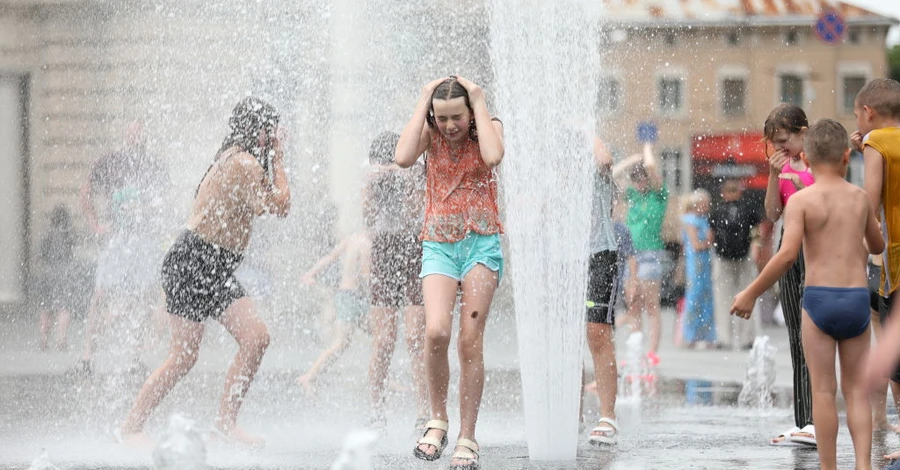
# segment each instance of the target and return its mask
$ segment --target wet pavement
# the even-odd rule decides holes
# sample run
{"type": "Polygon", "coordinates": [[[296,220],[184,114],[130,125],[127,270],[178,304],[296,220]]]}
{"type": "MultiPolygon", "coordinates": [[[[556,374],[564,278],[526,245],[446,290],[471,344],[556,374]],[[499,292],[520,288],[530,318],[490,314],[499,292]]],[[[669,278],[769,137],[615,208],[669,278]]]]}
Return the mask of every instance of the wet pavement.
{"type": "MultiPolygon", "coordinates": [[[[617,406],[622,435],[615,449],[602,449],[587,445],[588,426],[583,429],[576,462],[532,462],[528,456],[515,354],[515,323],[499,316],[490,323],[486,343],[487,383],[477,436],[482,449],[482,469],[577,469],[762,468],[817,469],[816,452],[807,449],[770,447],[767,438],[792,426],[792,414],[788,406],[790,381],[786,334],[779,328],[766,329],[779,351],[777,355],[776,406],[768,409],[741,409],[735,405],[748,356],[743,352],[677,350],[665,339],[656,383],[640,401],[624,397],[617,406]]],[[[0,468],[26,468],[45,448],[51,460],[61,469],[152,468],[152,458],[115,444],[111,430],[122,418],[144,376],[123,370],[109,351],[99,355],[95,373],[88,377],[69,372],[77,359],[76,352],[36,352],[30,322],[6,320],[0,330],[0,468]]],[[[320,383],[314,397],[298,389],[292,381],[318,351],[316,334],[300,332],[293,338],[277,328],[278,320],[272,320],[274,342],[240,416],[243,427],[267,436],[267,448],[258,452],[210,444],[208,462],[214,468],[327,469],[340,453],[346,435],[362,426],[368,416],[365,388],[367,338],[357,334],[355,344],[320,383]]],[[[210,327],[198,366],[163,404],[147,425],[150,435],[159,435],[169,414],[177,412],[194,419],[202,429],[211,424],[226,366],[234,346],[217,327],[210,327]]],[[[373,450],[373,468],[407,469],[448,468],[450,451],[437,463],[422,462],[412,457],[414,415],[403,346],[397,349],[394,389],[389,397],[388,425],[373,450]]],[[[875,436],[875,469],[886,465],[880,456],[889,450],[900,449],[898,436],[892,433],[875,436]]],[[[849,433],[842,428],[838,442],[839,468],[852,467],[853,455],[849,433]]],[[[585,397],[586,423],[593,423],[598,418],[596,397],[585,397]]],[[[451,390],[451,437],[457,424],[455,390],[451,390]]],[[[145,354],[144,362],[155,366],[161,355],[159,351],[145,354]]],[[[73,331],[73,344],[80,344],[80,330],[73,331]]],[[[671,322],[667,321],[665,338],[671,338],[671,322]]]]}

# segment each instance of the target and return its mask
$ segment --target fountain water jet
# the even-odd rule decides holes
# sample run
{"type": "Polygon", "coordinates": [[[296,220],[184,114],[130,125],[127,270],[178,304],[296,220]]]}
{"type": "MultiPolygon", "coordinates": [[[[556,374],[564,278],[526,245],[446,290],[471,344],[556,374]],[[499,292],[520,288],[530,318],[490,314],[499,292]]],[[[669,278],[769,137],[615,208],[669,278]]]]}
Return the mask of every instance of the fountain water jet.
{"type": "Polygon", "coordinates": [[[506,219],[510,243],[519,343],[519,353],[530,458],[537,460],[572,460],[576,457],[585,327],[584,321],[593,167],[588,139],[563,138],[581,131],[593,132],[599,52],[596,47],[597,13],[588,1],[562,0],[558,2],[495,0],[491,4],[491,45],[498,113],[505,123],[505,159],[502,171],[507,206],[506,219]]]}

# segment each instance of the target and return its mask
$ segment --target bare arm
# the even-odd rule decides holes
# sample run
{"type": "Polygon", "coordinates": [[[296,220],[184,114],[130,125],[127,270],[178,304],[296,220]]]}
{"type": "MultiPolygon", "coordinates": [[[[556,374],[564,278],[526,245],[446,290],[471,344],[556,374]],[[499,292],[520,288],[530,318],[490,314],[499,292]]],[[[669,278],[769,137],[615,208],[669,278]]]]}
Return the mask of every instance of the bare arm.
{"type": "Polygon", "coordinates": [[[864,149],[864,180],[863,187],[869,198],[873,210],[876,214],[876,216],[880,215],[880,211],[882,204],[882,192],[884,181],[884,159],[880,152],[871,147],[867,146],[864,149]]]}
{"type": "Polygon", "coordinates": [[[686,225],[684,229],[690,243],[694,251],[701,251],[705,250],[709,248],[709,241],[702,241],[699,239],[699,235],[698,231],[696,227],[691,225],[686,225]]]}
{"type": "Polygon", "coordinates": [[[634,154],[613,165],[612,168],[612,174],[614,179],[618,179],[624,177],[625,172],[629,170],[635,165],[643,160],[643,155],[639,154],[634,154]]]}
{"type": "Polygon", "coordinates": [[[326,255],[316,262],[316,264],[307,271],[304,275],[305,278],[310,278],[314,279],[322,270],[337,260],[340,255],[345,251],[348,245],[350,237],[346,237],[326,255]]]}
{"type": "Polygon", "coordinates": [[[102,233],[104,230],[99,221],[93,202],[90,180],[82,188],[80,194],[80,200],[81,204],[92,230],[96,233],[102,233]]]}
{"type": "Polygon", "coordinates": [[[413,115],[401,133],[395,152],[395,163],[402,168],[406,168],[412,166],[421,154],[429,149],[431,142],[431,130],[428,126],[426,120],[431,104],[432,95],[436,87],[444,82],[445,78],[441,78],[424,85],[414,111],[413,115]]]}
{"type": "Polygon", "coordinates": [[[875,215],[874,210],[868,200],[867,203],[868,215],[867,219],[865,237],[866,245],[870,254],[875,255],[881,254],[885,248],[885,241],[881,232],[879,223],[875,215]]]}
{"type": "Polygon", "coordinates": [[[643,145],[643,162],[647,172],[651,188],[655,191],[659,191],[663,185],[662,177],[657,165],[657,161],[653,152],[653,147],[650,143],[643,145]]]}
{"type": "Polygon", "coordinates": [[[481,87],[462,77],[456,77],[457,82],[467,90],[471,107],[473,111],[478,137],[479,149],[484,163],[492,168],[500,164],[504,156],[503,133],[502,123],[493,120],[487,108],[484,93],[481,87]]]}
{"type": "Polygon", "coordinates": [[[790,200],[788,204],[789,210],[785,210],[785,229],[780,248],[753,282],[745,291],[755,299],[761,295],[775,284],[790,268],[796,262],[801,249],[804,230],[804,210],[802,202],[795,197],[790,200]]]}
{"type": "Polygon", "coordinates": [[[778,150],[772,156],[768,158],[770,169],[764,204],[766,216],[769,220],[776,222],[782,215],[784,207],[781,200],[780,191],[780,178],[781,170],[788,158],[783,150],[778,150]]]}
{"type": "MultiPolygon", "coordinates": [[[[287,216],[289,212],[291,204],[291,193],[284,166],[283,151],[279,141],[275,140],[274,146],[275,150],[275,155],[272,160],[273,170],[273,181],[271,187],[264,185],[262,191],[257,191],[256,204],[254,204],[254,211],[255,215],[272,214],[278,217],[283,218],[287,216]]],[[[265,175],[259,165],[254,165],[258,172],[253,172],[265,179],[265,175]]],[[[255,177],[251,174],[251,178],[255,177]]]]}
{"type": "Polygon", "coordinates": [[[596,137],[595,136],[593,144],[593,153],[594,159],[601,173],[610,172],[612,167],[612,155],[602,140],[596,137]]]}

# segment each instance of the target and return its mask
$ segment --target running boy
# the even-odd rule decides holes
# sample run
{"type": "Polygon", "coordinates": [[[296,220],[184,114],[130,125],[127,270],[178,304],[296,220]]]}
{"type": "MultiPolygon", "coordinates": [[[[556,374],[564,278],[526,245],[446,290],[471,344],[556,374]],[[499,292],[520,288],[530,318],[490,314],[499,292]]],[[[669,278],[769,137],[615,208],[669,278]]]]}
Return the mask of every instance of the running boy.
{"type": "Polygon", "coordinates": [[[317,274],[340,258],[341,266],[341,279],[338,291],[334,294],[333,302],[337,317],[332,344],[319,355],[307,372],[298,377],[297,382],[309,395],[314,395],[314,383],[318,376],[344,353],[351,343],[354,325],[364,326],[363,322],[369,308],[367,291],[371,266],[371,243],[365,231],[360,231],[345,238],[328,254],[322,258],[308,271],[304,274],[301,280],[305,285],[314,285],[317,274]]]}
{"type": "Polygon", "coordinates": [[[823,119],[808,129],[804,146],[805,155],[816,177],[816,184],[796,193],[787,204],[785,227],[781,248],[751,285],[735,297],[731,313],[749,320],[757,298],[774,284],[794,263],[803,247],[806,263],[806,281],[802,310],[802,344],[810,373],[813,392],[813,414],[818,433],[817,440],[820,465],[824,470],[836,469],[836,444],[838,425],[836,405],[835,348],[840,355],[842,392],[847,404],[847,420],[854,446],[857,469],[871,469],[871,411],[861,369],[857,366],[866,356],[870,343],[869,297],[866,273],[866,245],[872,254],[882,252],[884,245],[872,205],[865,192],[845,180],[849,159],[849,138],[845,129],[836,121],[823,119]]]}

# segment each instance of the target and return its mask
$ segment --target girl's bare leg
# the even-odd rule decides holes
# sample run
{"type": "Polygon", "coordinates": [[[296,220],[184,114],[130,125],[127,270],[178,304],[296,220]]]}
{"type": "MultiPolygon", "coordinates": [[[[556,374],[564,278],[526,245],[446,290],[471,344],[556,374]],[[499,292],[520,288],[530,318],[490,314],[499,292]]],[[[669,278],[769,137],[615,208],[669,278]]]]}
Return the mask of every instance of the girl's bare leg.
{"type": "Polygon", "coordinates": [[[218,320],[234,338],[238,344],[239,349],[227,374],[219,411],[216,420],[216,427],[228,437],[248,445],[259,447],[264,445],[264,439],[247,433],[236,425],[237,416],[247,391],[258,369],[270,339],[266,326],[257,315],[253,304],[249,297],[242,297],[231,304],[218,320]]]}
{"type": "Polygon", "coordinates": [[[147,419],[163,399],[168,394],[181,378],[187,374],[197,361],[200,343],[203,337],[204,327],[201,323],[191,321],[177,315],[170,315],[172,338],[169,354],[167,358],[160,367],[155,370],[145,382],[138,394],[134,406],[130,411],[121,428],[122,436],[127,440],[134,440],[139,441],[148,439],[143,434],[143,428],[147,419]]]}
{"type": "MultiPolygon", "coordinates": [[[[447,408],[447,398],[449,379],[449,368],[448,351],[451,335],[453,307],[455,303],[458,289],[458,280],[439,274],[430,274],[423,279],[423,287],[426,321],[425,326],[424,359],[431,410],[431,419],[448,421],[447,408]]],[[[432,429],[426,434],[439,440],[444,436],[444,431],[432,429]]],[[[418,447],[427,454],[433,454],[436,450],[433,446],[424,444],[418,447]]]]}
{"type": "Polygon", "coordinates": [[[47,310],[42,310],[39,315],[39,347],[42,351],[48,348],[51,326],[51,313],[47,310]]]}
{"type": "Polygon", "coordinates": [[[394,350],[397,332],[397,322],[395,309],[391,307],[374,307],[370,310],[369,317],[370,330],[372,335],[372,354],[369,365],[369,388],[371,407],[373,414],[373,419],[380,419],[384,412],[384,393],[390,364],[394,350]]]}
{"type": "MultiPolygon", "coordinates": [[[[467,274],[462,283],[462,294],[460,312],[460,332],[458,340],[458,349],[460,364],[460,412],[461,420],[459,437],[475,441],[475,430],[483,392],[484,382],[483,340],[485,326],[492,300],[498,284],[498,274],[479,263],[467,274]]],[[[466,461],[460,461],[455,464],[464,465],[466,461]]]]}
{"type": "Polygon", "coordinates": [[[56,345],[58,350],[68,350],[68,332],[71,321],[71,314],[69,310],[63,307],[58,313],[56,321],[56,345]]]}
{"type": "Polygon", "coordinates": [[[412,373],[415,390],[417,414],[417,418],[427,418],[429,414],[428,393],[424,358],[425,310],[424,306],[408,306],[405,311],[406,340],[408,353],[410,357],[412,373]]]}
{"type": "Polygon", "coordinates": [[[601,416],[616,420],[615,408],[617,389],[617,367],[615,355],[614,334],[612,325],[587,322],[587,342],[592,356],[597,390],[601,405],[601,416]]]}

